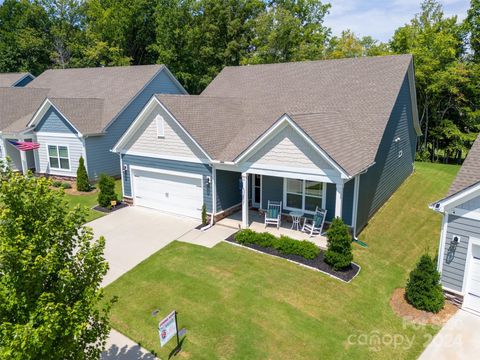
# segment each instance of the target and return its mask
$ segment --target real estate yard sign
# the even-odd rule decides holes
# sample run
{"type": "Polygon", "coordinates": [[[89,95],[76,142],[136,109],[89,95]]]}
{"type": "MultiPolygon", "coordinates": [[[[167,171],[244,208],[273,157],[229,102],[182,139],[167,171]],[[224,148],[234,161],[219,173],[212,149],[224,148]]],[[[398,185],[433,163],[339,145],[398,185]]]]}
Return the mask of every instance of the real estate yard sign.
{"type": "Polygon", "coordinates": [[[161,347],[163,347],[171,338],[177,334],[176,311],[174,310],[166,317],[159,323],[159,328],[158,326],[161,347]]]}

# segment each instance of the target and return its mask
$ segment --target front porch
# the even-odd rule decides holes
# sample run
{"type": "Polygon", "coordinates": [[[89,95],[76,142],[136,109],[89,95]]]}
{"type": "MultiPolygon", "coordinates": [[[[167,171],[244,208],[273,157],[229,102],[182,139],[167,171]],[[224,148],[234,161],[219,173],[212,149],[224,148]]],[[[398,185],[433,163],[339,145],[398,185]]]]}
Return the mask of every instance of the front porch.
{"type": "MultiPolygon", "coordinates": [[[[279,229],[272,225],[265,227],[264,220],[264,215],[259,211],[251,208],[248,213],[248,222],[249,220],[248,228],[257,232],[268,232],[278,237],[284,235],[296,240],[307,240],[313,242],[322,249],[326,249],[327,245],[327,239],[325,234],[317,236],[311,237],[307,234],[291,228],[292,223],[289,215],[285,213],[282,217],[282,223],[279,229]]],[[[242,228],[242,211],[238,211],[217,222],[217,225],[238,229],[242,228]]],[[[303,226],[303,219],[301,223],[303,226]]]]}

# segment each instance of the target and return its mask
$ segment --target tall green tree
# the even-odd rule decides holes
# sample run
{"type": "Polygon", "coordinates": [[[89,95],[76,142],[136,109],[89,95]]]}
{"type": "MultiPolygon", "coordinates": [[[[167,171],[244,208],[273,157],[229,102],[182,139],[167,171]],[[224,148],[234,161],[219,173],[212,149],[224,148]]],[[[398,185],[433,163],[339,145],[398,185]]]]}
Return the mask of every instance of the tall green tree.
{"type": "Polygon", "coordinates": [[[88,46],[85,53],[87,62],[92,65],[126,65],[131,64],[138,65],[155,63],[156,59],[155,54],[149,47],[155,42],[156,31],[155,26],[155,10],[157,1],[143,0],[88,0],[85,5],[86,21],[86,34],[88,42],[88,46]]]}
{"type": "Polygon", "coordinates": [[[0,358],[25,360],[44,359],[98,359],[109,332],[109,312],[114,300],[105,300],[101,283],[109,266],[103,256],[105,242],[103,238],[93,241],[92,229],[83,226],[86,219],[86,209],[76,208],[71,211],[62,192],[51,189],[51,183],[44,178],[25,176],[6,170],[0,177],[0,223],[0,319],[0,358]]]}
{"type": "MultiPolygon", "coordinates": [[[[438,149],[442,129],[452,129],[452,125],[456,126],[458,131],[465,133],[476,131],[467,125],[473,122],[466,118],[475,112],[475,100],[469,97],[471,90],[468,83],[476,78],[471,67],[465,65],[464,61],[465,47],[464,39],[465,35],[463,27],[457,21],[457,16],[445,18],[441,5],[435,0],[425,0],[421,6],[421,12],[414,17],[410,23],[396,30],[390,44],[393,51],[397,53],[410,53],[414,55],[415,63],[417,92],[421,126],[423,131],[423,138],[420,144],[423,151],[429,153],[428,157],[433,159],[438,149]]],[[[461,146],[456,148],[457,152],[469,146],[468,139],[464,138],[461,146]]]]}
{"type": "Polygon", "coordinates": [[[265,10],[256,19],[254,23],[255,35],[253,39],[251,50],[243,62],[251,64],[285,62],[291,61],[324,59],[327,40],[330,35],[330,29],[324,26],[324,20],[330,8],[330,4],[315,0],[279,0],[269,2],[265,10]]]}
{"type": "Polygon", "coordinates": [[[29,71],[36,75],[42,72],[51,65],[50,55],[52,50],[52,44],[49,35],[50,21],[47,13],[44,8],[38,1],[18,0],[5,0],[0,6],[0,72],[6,72],[29,71]]]}
{"type": "Polygon", "coordinates": [[[468,13],[465,23],[466,29],[469,33],[469,43],[473,56],[473,58],[476,63],[480,63],[480,0],[471,0],[471,6],[468,13]]]}
{"type": "Polygon", "coordinates": [[[376,56],[385,55],[391,53],[388,44],[377,41],[370,36],[366,36],[361,38],[357,37],[351,30],[342,31],[340,36],[334,36],[329,39],[327,51],[327,57],[335,59],[342,58],[346,58],[366,56],[376,56]]]}
{"type": "Polygon", "coordinates": [[[50,56],[54,66],[59,68],[76,67],[83,65],[83,56],[86,43],[84,28],[85,24],[84,0],[42,0],[42,4],[48,14],[50,23],[49,32],[51,44],[51,52],[50,56]]]}
{"type": "Polygon", "coordinates": [[[260,0],[159,0],[155,9],[156,29],[156,42],[149,48],[157,54],[157,62],[167,64],[188,90],[192,93],[198,93],[205,88],[224,66],[238,65],[249,51],[253,36],[253,22],[264,9],[266,5],[260,0]]]}

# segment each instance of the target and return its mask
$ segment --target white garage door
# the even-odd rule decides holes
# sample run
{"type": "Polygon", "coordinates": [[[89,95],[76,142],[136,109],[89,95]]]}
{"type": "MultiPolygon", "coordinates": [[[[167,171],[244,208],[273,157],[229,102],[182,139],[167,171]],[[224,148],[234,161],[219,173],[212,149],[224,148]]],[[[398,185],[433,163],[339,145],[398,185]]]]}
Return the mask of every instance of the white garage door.
{"type": "Polygon", "coordinates": [[[200,175],[192,174],[181,175],[172,173],[159,173],[136,169],[133,171],[134,205],[141,206],[190,217],[200,218],[203,202],[202,179],[200,175]]]}
{"type": "Polygon", "coordinates": [[[472,250],[469,267],[468,269],[467,290],[465,294],[463,306],[468,309],[473,310],[480,313],[480,246],[472,244],[472,250]]]}

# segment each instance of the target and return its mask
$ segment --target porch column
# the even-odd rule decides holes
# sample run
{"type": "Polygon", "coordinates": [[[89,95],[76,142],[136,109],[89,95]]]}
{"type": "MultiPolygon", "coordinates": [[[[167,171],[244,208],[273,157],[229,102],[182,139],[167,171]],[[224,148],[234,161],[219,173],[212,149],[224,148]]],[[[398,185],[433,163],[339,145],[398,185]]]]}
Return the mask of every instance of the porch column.
{"type": "MultiPolygon", "coordinates": [[[[20,154],[21,160],[22,171],[23,175],[26,175],[28,171],[28,165],[27,156],[25,151],[18,150],[20,154]]],[[[24,141],[24,139],[23,137],[19,137],[19,141],[24,141]]]]}
{"type": "Polygon", "coordinates": [[[341,218],[342,216],[342,212],[343,194],[344,184],[342,183],[337,183],[336,186],[336,192],[335,211],[335,217],[337,217],[341,218]]]}
{"type": "Polygon", "coordinates": [[[248,213],[249,208],[248,203],[248,173],[242,173],[242,228],[247,229],[249,224],[248,213]]]}

